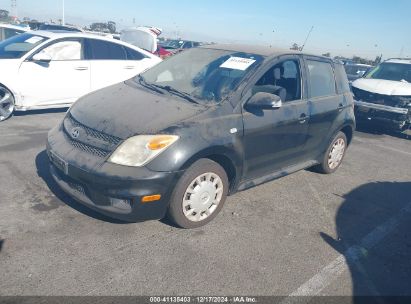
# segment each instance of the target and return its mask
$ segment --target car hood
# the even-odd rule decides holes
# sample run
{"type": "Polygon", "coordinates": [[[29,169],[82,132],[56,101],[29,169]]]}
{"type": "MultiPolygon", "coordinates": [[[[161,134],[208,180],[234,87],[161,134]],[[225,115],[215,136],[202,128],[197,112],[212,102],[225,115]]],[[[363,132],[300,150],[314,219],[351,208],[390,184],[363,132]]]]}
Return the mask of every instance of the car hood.
{"type": "Polygon", "coordinates": [[[353,82],[352,85],[354,87],[366,91],[383,95],[402,96],[411,96],[411,83],[409,83],[398,81],[383,80],[377,79],[372,79],[362,78],[353,82]]]}
{"type": "Polygon", "coordinates": [[[87,95],[81,98],[71,107],[70,112],[74,119],[88,127],[110,135],[116,136],[125,139],[138,134],[155,134],[186,119],[194,116],[206,110],[206,106],[191,103],[180,98],[166,93],[163,95],[153,93],[141,87],[133,81],[128,81],[95,92],[87,95]]]}

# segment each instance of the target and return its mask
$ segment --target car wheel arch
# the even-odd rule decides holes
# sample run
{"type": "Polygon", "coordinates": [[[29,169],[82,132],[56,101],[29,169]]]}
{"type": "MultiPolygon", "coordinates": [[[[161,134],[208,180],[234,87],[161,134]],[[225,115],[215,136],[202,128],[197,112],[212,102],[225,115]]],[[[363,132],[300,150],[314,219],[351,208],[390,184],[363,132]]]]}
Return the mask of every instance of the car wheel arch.
{"type": "Polygon", "coordinates": [[[19,94],[9,86],[4,83],[5,82],[0,82],[0,86],[3,87],[12,93],[14,100],[15,105],[19,105],[19,94]]]}
{"type": "Polygon", "coordinates": [[[354,128],[350,125],[346,125],[339,130],[344,133],[346,135],[347,139],[347,145],[348,147],[351,143],[353,138],[354,132],[354,128]]]}
{"type": "Polygon", "coordinates": [[[229,181],[230,187],[230,193],[234,193],[239,181],[239,177],[241,176],[240,167],[240,159],[236,156],[235,152],[228,149],[224,147],[211,147],[198,152],[190,158],[182,165],[181,170],[185,170],[198,160],[201,159],[209,159],[219,164],[225,171],[227,175],[229,181]]]}

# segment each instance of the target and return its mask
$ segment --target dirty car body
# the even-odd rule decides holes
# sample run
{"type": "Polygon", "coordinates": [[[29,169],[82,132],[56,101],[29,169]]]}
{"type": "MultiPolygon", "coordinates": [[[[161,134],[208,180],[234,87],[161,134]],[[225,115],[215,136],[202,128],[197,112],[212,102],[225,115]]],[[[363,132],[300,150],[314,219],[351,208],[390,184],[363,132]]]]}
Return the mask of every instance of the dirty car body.
{"type": "Polygon", "coordinates": [[[364,78],[356,80],[352,85],[352,89],[355,101],[355,113],[358,120],[368,122],[375,123],[388,129],[401,130],[409,128],[411,123],[411,60],[407,59],[391,59],[384,62],[367,73],[364,78]]]}
{"type": "Polygon", "coordinates": [[[241,46],[210,46],[193,49],[170,58],[134,79],[101,90],[84,97],[75,103],[61,123],[49,132],[47,149],[53,177],[62,188],[82,203],[109,216],[128,221],[135,221],[164,218],[169,206],[170,198],[181,177],[200,159],[208,159],[220,165],[228,177],[230,194],[243,190],[319,163],[333,136],[342,130],[350,142],[355,125],[352,98],[343,67],[329,59],[270,49],[241,46]],[[117,164],[115,160],[120,150],[131,140],[137,140],[155,135],[173,136],[176,141],[153,158],[137,166],[117,164]],[[343,77],[343,86],[333,80],[330,88],[334,93],[330,95],[319,87],[317,94],[310,88],[308,74],[316,63],[327,64],[333,78],[343,77]],[[288,91],[283,88],[277,93],[282,96],[282,105],[278,103],[280,97],[276,97],[277,106],[252,107],[250,100],[258,93],[263,95],[279,86],[280,80],[284,87],[291,86],[288,91]],[[162,198],[152,203],[142,203],[143,199],[152,194],[162,198]],[[276,85],[270,85],[273,80],[276,85]]]}

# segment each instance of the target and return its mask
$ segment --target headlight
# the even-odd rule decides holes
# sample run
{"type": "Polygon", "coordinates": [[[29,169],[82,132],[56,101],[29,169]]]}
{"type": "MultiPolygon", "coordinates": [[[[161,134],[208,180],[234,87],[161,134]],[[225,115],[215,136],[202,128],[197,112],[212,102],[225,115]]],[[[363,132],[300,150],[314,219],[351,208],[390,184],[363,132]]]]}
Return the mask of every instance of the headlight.
{"type": "Polygon", "coordinates": [[[108,161],[117,164],[127,166],[141,167],[148,163],[157,156],[179,139],[179,136],[169,135],[138,135],[128,139],[119,146],[111,156],[108,161]]]}

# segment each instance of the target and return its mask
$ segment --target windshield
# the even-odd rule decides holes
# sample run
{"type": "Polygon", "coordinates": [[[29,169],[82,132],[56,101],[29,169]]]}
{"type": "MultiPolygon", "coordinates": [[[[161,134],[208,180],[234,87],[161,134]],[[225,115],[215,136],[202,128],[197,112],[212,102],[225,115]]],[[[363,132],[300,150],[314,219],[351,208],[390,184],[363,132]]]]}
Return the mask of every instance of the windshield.
{"type": "Polygon", "coordinates": [[[402,81],[411,82],[411,64],[391,63],[382,63],[370,71],[365,77],[371,79],[378,79],[396,81],[402,81]]]}
{"type": "Polygon", "coordinates": [[[47,40],[47,38],[40,36],[32,34],[26,33],[21,34],[5,40],[0,43],[0,59],[15,59],[20,58],[30,51],[38,45],[47,40]]]}
{"type": "Polygon", "coordinates": [[[235,90],[243,78],[260,64],[264,58],[259,55],[222,50],[208,49],[191,49],[168,59],[159,64],[142,74],[145,82],[159,86],[167,86],[193,97],[197,101],[204,104],[214,104],[219,102],[226,98],[229,94],[235,90]]]}

